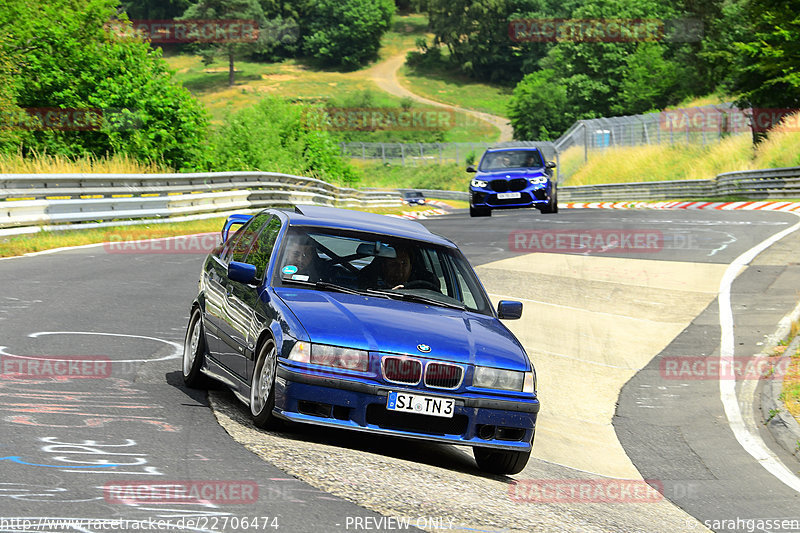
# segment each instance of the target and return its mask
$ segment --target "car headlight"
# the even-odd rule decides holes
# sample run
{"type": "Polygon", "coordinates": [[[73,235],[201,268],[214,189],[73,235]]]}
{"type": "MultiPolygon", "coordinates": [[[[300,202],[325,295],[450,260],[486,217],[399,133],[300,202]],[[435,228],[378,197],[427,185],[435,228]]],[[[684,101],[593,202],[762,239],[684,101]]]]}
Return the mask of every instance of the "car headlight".
{"type": "Polygon", "coordinates": [[[326,366],[348,370],[352,370],[366,372],[368,368],[369,356],[367,351],[349,348],[318,344],[314,344],[301,341],[297,341],[289,354],[288,359],[295,361],[326,366]]]}
{"type": "Polygon", "coordinates": [[[530,183],[533,184],[543,184],[547,183],[548,179],[546,176],[541,176],[537,177],[529,178],[530,183]]]}
{"type": "Polygon", "coordinates": [[[470,183],[472,187],[480,188],[484,188],[488,186],[488,182],[482,180],[474,179],[470,181],[470,183]]]}
{"type": "Polygon", "coordinates": [[[476,366],[473,378],[473,386],[483,388],[517,391],[525,391],[526,388],[533,388],[533,383],[527,384],[527,375],[532,373],[505,370],[488,367],[476,366]]]}

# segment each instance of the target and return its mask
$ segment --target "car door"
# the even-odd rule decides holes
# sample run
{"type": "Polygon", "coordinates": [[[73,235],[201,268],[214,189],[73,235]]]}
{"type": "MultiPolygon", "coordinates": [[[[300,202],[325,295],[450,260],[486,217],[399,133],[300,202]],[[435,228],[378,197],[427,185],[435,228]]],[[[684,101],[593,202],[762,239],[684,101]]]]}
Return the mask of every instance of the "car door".
{"type": "Polygon", "coordinates": [[[260,286],[269,262],[281,224],[277,217],[266,214],[255,217],[250,228],[253,243],[247,247],[247,252],[241,255],[238,247],[234,249],[232,260],[256,265],[256,282],[247,284],[228,279],[226,287],[226,319],[224,327],[227,341],[232,349],[225,364],[232,371],[242,379],[246,380],[247,362],[252,360],[255,340],[258,333],[258,321],[255,317],[260,286]]]}
{"type": "Polygon", "coordinates": [[[222,358],[221,354],[228,351],[228,344],[223,341],[220,335],[220,329],[225,320],[226,291],[227,279],[227,265],[232,255],[234,247],[243,234],[246,227],[246,223],[232,235],[217,249],[212,252],[207,259],[204,266],[202,283],[205,299],[204,323],[209,352],[212,358],[218,361],[222,358]]]}
{"type": "Polygon", "coordinates": [[[233,238],[231,244],[217,262],[214,268],[219,277],[222,291],[221,298],[221,306],[218,310],[219,315],[216,319],[218,342],[218,347],[215,353],[217,360],[232,373],[237,374],[236,367],[241,364],[238,344],[234,342],[232,337],[234,330],[232,323],[231,312],[228,297],[232,289],[232,282],[227,276],[229,262],[234,261],[243,261],[253,244],[257,239],[258,234],[264,223],[270,219],[271,213],[262,213],[257,215],[241,228],[233,238]]]}

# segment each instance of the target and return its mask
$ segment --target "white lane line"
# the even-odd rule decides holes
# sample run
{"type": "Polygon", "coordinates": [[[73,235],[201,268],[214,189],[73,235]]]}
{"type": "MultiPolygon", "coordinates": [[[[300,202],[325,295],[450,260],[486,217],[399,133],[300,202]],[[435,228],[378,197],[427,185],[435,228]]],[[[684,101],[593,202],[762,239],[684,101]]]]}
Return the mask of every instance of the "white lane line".
{"type": "MultiPolygon", "coordinates": [[[[111,363],[155,362],[180,358],[183,354],[183,346],[175,342],[153,337],[136,335],[112,333],[92,332],[64,331],[55,331],[53,332],[38,332],[27,335],[31,338],[36,338],[47,335],[85,335],[108,336],[123,337],[150,340],[166,344],[172,347],[174,350],[172,354],[162,357],[154,359],[139,359],[111,360],[111,363]]],[[[13,356],[11,357],[26,359],[40,359],[42,356],[28,356],[12,354],[5,351],[6,346],[0,346],[0,355],[13,356]]],[[[59,359],[48,358],[51,360],[57,360],[59,359]]]]}
{"type": "MultiPolygon", "coordinates": [[[[728,422],[737,440],[745,450],[769,472],[786,485],[800,493],[800,480],[767,446],[759,434],[749,429],[742,414],[736,394],[736,379],[723,379],[725,372],[721,370],[719,383],[721,399],[728,422]]],[[[757,255],[782,238],[800,229],[800,221],[793,226],[782,231],[763,241],[738,257],[727,268],[720,283],[719,304],[721,335],[720,346],[720,369],[728,369],[733,373],[734,339],[734,325],[730,291],[733,281],[740,270],[751,262],[757,255]]]]}

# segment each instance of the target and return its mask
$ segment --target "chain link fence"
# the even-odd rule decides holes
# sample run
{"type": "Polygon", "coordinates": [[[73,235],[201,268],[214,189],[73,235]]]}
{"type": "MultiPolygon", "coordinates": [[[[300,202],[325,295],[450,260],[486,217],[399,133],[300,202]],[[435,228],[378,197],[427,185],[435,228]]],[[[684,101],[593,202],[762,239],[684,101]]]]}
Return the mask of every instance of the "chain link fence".
{"type": "MultiPolygon", "coordinates": [[[[674,144],[683,143],[704,145],[726,136],[749,132],[751,116],[750,110],[742,110],[729,104],[722,104],[670,110],[656,113],[578,120],[557,141],[526,141],[526,143],[544,147],[546,158],[553,160],[561,153],[574,146],[582,146],[585,152],[620,146],[632,146],[654,144],[674,144]]],[[[411,165],[454,163],[464,164],[471,155],[477,160],[488,147],[498,146],[498,143],[380,143],[350,142],[340,143],[342,156],[351,158],[380,161],[384,163],[411,165]]]]}

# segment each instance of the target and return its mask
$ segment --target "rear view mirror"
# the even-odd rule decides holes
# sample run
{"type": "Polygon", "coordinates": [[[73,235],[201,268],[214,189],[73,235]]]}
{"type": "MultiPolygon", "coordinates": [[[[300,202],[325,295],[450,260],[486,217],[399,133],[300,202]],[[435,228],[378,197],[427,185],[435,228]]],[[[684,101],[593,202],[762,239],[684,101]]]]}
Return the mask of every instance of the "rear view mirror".
{"type": "Polygon", "coordinates": [[[551,169],[556,167],[556,163],[553,161],[548,161],[545,166],[546,168],[551,169]]]}
{"type": "Polygon", "coordinates": [[[358,255],[365,256],[392,258],[396,258],[396,253],[395,249],[376,241],[374,245],[370,243],[362,243],[358,245],[356,252],[358,255]]]}
{"type": "Polygon", "coordinates": [[[501,319],[517,319],[521,318],[523,303],[516,301],[503,300],[498,303],[498,317],[501,319]]]}
{"type": "Polygon", "coordinates": [[[466,167],[466,172],[470,172],[473,173],[477,172],[476,168],[472,165],[470,165],[466,167]]]}

